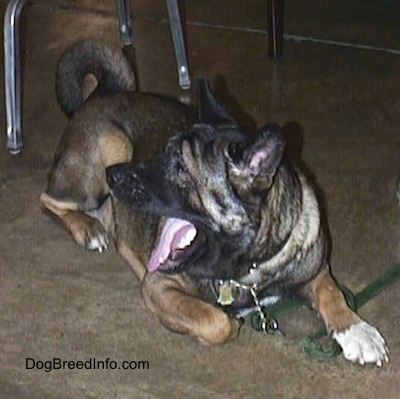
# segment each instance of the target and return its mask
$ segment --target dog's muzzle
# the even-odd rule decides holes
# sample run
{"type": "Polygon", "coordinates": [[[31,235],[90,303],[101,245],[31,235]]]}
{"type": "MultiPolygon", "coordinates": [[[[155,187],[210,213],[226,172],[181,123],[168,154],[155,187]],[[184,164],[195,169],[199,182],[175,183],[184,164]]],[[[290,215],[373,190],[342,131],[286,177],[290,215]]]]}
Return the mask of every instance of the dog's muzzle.
{"type": "Polygon", "coordinates": [[[106,174],[107,182],[110,188],[112,194],[117,200],[128,201],[133,204],[137,208],[141,208],[147,204],[150,200],[143,189],[138,176],[128,168],[126,164],[119,164],[106,168],[106,174]]]}

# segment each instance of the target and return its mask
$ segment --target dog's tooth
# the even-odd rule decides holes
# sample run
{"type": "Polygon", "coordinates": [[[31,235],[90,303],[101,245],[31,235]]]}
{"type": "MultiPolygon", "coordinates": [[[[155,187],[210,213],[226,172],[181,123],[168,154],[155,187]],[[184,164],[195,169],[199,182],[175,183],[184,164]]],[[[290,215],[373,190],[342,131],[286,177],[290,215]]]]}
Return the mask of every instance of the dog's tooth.
{"type": "Polygon", "coordinates": [[[189,241],[189,243],[193,241],[197,234],[197,232],[195,228],[193,228],[189,230],[188,231],[186,235],[186,237],[189,241]]]}
{"type": "Polygon", "coordinates": [[[189,245],[190,243],[190,241],[185,238],[187,237],[183,237],[178,246],[178,249],[182,249],[189,245]]]}
{"type": "Polygon", "coordinates": [[[182,249],[188,246],[193,241],[196,236],[197,232],[196,229],[192,228],[187,231],[184,237],[183,236],[178,246],[178,249],[182,249]]]}

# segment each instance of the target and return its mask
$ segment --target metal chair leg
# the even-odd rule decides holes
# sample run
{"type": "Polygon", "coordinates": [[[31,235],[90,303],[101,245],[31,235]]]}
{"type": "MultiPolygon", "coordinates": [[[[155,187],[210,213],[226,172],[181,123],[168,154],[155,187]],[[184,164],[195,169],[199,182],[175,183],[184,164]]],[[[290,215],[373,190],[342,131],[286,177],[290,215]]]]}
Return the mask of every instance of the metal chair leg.
{"type": "Polygon", "coordinates": [[[5,74],[5,89],[7,132],[7,147],[11,154],[18,154],[21,150],[23,145],[22,136],[22,121],[21,82],[21,73],[19,27],[19,19],[23,8],[28,0],[10,0],[7,6],[4,17],[4,52],[5,74]]]}
{"type": "Polygon", "coordinates": [[[134,74],[135,78],[136,90],[139,90],[139,79],[136,60],[136,53],[134,45],[133,33],[132,26],[132,19],[130,5],[130,0],[116,0],[117,12],[119,24],[120,36],[120,40],[123,46],[123,53],[130,63],[132,67],[134,74]]]}
{"type": "Polygon", "coordinates": [[[282,57],[283,49],[282,51],[283,43],[283,35],[284,13],[284,0],[268,0],[267,3],[268,32],[269,52],[269,56],[273,59],[277,59],[282,57]]]}
{"type": "Polygon", "coordinates": [[[117,11],[120,31],[120,37],[121,43],[125,46],[129,46],[133,45],[133,41],[132,22],[130,7],[130,0],[116,0],[117,11]]]}
{"type": "Polygon", "coordinates": [[[178,0],[166,0],[169,18],[170,27],[172,35],[178,67],[179,84],[182,89],[189,89],[191,84],[186,52],[185,42],[183,33],[180,13],[179,9],[178,0]]]}

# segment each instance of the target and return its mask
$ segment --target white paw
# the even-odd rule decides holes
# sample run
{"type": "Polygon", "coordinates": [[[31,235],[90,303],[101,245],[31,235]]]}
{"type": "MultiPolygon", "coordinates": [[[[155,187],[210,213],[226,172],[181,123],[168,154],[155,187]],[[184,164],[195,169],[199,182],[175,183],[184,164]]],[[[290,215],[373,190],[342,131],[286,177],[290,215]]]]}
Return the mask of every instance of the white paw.
{"type": "Polygon", "coordinates": [[[87,242],[87,248],[90,250],[96,250],[102,253],[103,251],[108,249],[108,238],[106,234],[105,233],[103,234],[99,234],[95,236],[90,237],[87,242]]]}
{"type": "Polygon", "coordinates": [[[387,347],[384,339],[377,329],[364,321],[360,321],[360,322],[341,332],[333,332],[332,337],[338,342],[342,349],[344,357],[351,362],[357,362],[363,365],[366,363],[374,363],[379,367],[381,367],[383,362],[388,362],[389,360],[387,347]]]}

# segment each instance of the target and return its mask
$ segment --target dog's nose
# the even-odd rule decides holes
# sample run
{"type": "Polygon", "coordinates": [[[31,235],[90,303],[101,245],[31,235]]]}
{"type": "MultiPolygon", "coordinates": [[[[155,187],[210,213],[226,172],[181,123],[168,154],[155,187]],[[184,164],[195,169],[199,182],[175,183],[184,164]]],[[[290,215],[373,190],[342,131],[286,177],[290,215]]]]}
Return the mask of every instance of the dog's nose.
{"type": "Polygon", "coordinates": [[[110,187],[111,187],[122,184],[124,180],[124,173],[122,169],[117,165],[115,166],[111,166],[106,169],[106,173],[107,181],[110,187]]]}

